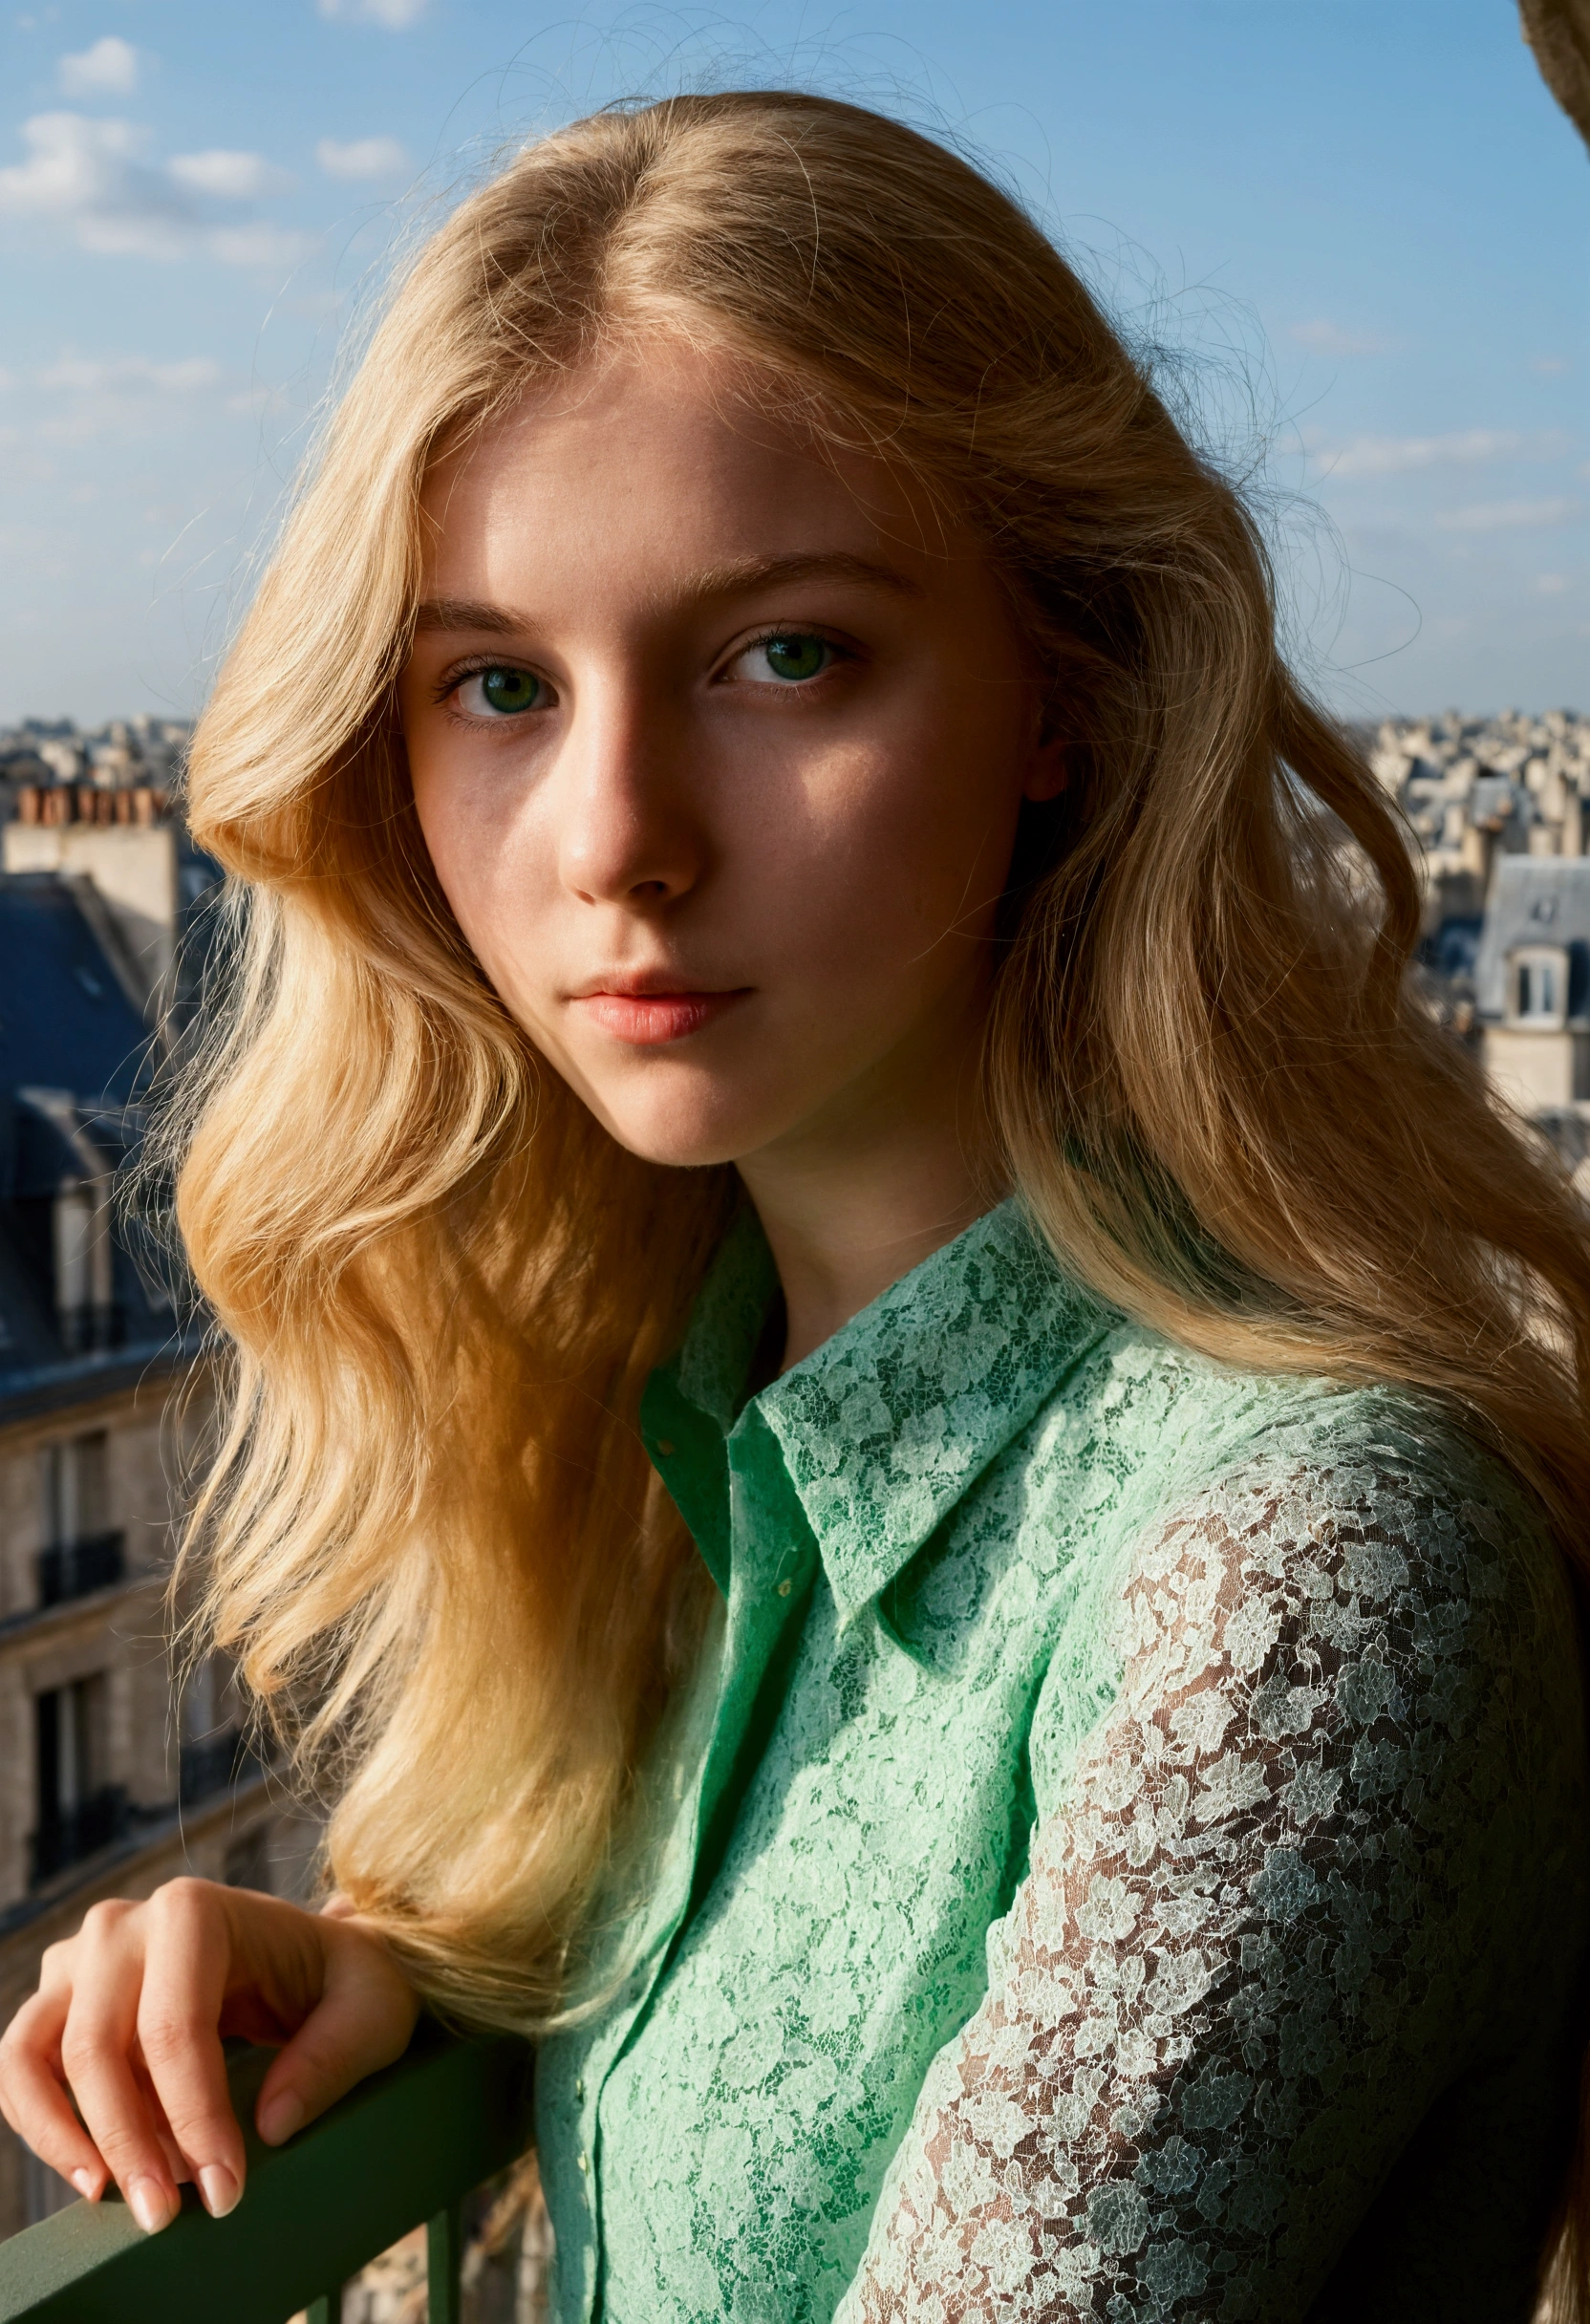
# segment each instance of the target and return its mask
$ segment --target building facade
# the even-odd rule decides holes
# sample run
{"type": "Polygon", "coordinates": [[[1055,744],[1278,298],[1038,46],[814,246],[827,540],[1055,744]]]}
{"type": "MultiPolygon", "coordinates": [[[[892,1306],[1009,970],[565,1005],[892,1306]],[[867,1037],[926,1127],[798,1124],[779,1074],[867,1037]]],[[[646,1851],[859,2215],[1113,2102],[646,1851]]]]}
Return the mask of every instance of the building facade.
{"type": "MultiPolygon", "coordinates": [[[[0,2023],[33,1988],[43,1948],[73,1930],[97,1898],[143,1895],[183,1871],[293,1895],[306,1884],[314,1831],[290,1810],[279,1784],[244,1748],[226,1671],[208,1659],[178,1687],[171,1664],[167,1586],[184,1478],[202,1452],[209,1398],[198,1349],[122,1197],[127,1166],[137,1152],[155,1046],[146,1016],[158,979],[104,939],[105,893],[80,871],[61,868],[0,875],[0,2023]]],[[[0,2235],[74,2198],[0,2126],[0,2235]]]]}
{"type": "Polygon", "coordinates": [[[1519,1111],[1537,1117],[1590,1105],[1590,858],[1499,857],[1493,874],[1474,970],[1475,1002],[1487,1070],[1498,1091],[1519,1111]]]}

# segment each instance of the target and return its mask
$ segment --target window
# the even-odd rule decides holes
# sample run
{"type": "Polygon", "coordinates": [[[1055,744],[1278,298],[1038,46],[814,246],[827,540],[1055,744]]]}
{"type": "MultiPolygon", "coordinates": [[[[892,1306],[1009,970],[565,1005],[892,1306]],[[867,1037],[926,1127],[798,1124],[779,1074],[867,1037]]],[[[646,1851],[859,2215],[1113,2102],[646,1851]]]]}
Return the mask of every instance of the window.
{"type": "MultiPolygon", "coordinates": [[[[179,1797],[186,1805],[228,1788],[248,1776],[252,1764],[244,1748],[229,1692],[229,1668],[223,1657],[212,1654],[201,1660],[188,1675],[180,1708],[179,1797]]],[[[260,1885],[250,1880],[240,1884],[260,1885]]]]}
{"type": "Polygon", "coordinates": [[[1508,1023],[1522,1030],[1561,1031],[1566,1028],[1569,1001],[1569,954],[1563,946],[1531,945],[1516,948],[1508,955],[1506,992],[1508,1023]]]}
{"type": "Polygon", "coordinates": [[[36,1822],[32,1840],[33,1878],[36,1883],[118,1839],[126,1824],[125,1793],[108,1782],[107,1682],[101,1671],[40,1692],[35,1698],[35,1769],[36,1822]]]}
{"type": "Polygon", "coordinates": [[[1520,1018],[1552,1017],[1557,1013],[1557,976],[1555,963],[1525,960],[1519,966],[1517,1012],[1520,1018]]]}
{"type": "Polygon", "coordinates": [[[40,1693],[35,1699],[37,1732],[36,1761],[39,1824],[75,1813],[103,1784],[105,1768],[104,1731],[105,1679],[101,1672],[40,1693]]]}
{"type": "Polygon", "coordinates": [[[105,1348],[115,1340],[114,1262],[107,1185],[73,1179],[63,1183],[54,1196],[53,1208],[54,1262],[56,1306],[65,1345],[73,1352],[105,1348]]]}
{"type": "Polygon", "coordinates": [[[108,1462],[108,1432],[101,1430],[56,1441],[46,1449],[46,1484],[50,1539],[54,1544],[68,1546],[107,1530],[109,1523],[108,1462]]]}
{"type": "Polygon", "coordinates": [[[47,1539],[39,1560],[39,1601],[46,1607],[118,1582],[125,1573],[124,1534],[110,1527],[109,1433],[100,1430],[55,1441],[44,1450],[47,1539]]]}

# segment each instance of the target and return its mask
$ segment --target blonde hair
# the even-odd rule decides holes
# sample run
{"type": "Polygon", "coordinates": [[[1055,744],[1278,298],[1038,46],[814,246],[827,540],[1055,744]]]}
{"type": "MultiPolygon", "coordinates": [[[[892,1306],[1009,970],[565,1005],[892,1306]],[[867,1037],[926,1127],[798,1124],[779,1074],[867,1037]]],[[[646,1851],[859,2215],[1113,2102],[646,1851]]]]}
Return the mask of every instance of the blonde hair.
{"type": "Polygon", "coordinates": [[[533,145],[462,206],[414,261],[345,399],[195,737],[189,785],[194,834],[247,890],[247,926],[228,1017],[195,1091],[179,1210],[192,1263],[231,1351],[229,1423],[198,1515],[212,1631],[308,1761],[333,1760],[331,1870],[440,2000],[471,2019],[531,2026],[555,2011],[637,1753],[688,1644],[695,1556],[651,1478],[634,1423],[643,1376],[669,1348],[737,1198],[730,1172],[665,1172],[623,1152],[531,1051],[472,961],[417,831],[392,705],[419,580],[421,482],[440,452],[618,335],[672,331],[735,357],[770,404],[837,444],[884,452],[977,528],[1051,678],[1071,777],[1057,806],[1028,811],[1006,902],[987,1052],[989,1096],[1016,1188],[1067,1269],[1136,1317],[1232,1363],[1407,1382],[1450,1398],[1543,1496],[1571,1557],[1586,1559],[1590,1233],[1553,1161],[1489,1105],[1473,1066],[1407,990],[1420,902],[1405,836],[1354,750],[1282,666],[1266,552],[1234,488],[1192,448],[1079,278],[1013,202],[953,154],[890,119],[813,97],[737,93],[600,115],[533,145]]]}

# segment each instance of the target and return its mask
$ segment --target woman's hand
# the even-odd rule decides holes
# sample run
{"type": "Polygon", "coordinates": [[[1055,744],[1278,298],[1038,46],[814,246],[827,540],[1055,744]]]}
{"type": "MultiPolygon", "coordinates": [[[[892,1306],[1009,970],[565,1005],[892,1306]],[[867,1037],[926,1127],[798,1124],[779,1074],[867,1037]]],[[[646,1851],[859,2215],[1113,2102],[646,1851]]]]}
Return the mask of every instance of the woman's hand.
{"type": "Polygon", "coordinates": [[[177,2215],[180,2181],[193,2178],[211,2215],[222,2216],[236,2205],[245,2184],[245,2144],[230,2104],[222,2049],[223,2035],[283,2046],[267,2074],[255,2111],[256,2128],[268,2145],[281,2143],[365,2076],[403,2054],[419,2012],[418,1995],[386,1948],[345,1913],[316,1914],[257,1893],[184,1877],[163,1885],[146,1902],[105,1901],[89,1909],[78,1934],[45,1950],[38,1991],[17,2013],[0,2045],[0,2114],[40,2157],[93,2201],[113,2178],[141,2227],[153,2233],[177,2215]]]}

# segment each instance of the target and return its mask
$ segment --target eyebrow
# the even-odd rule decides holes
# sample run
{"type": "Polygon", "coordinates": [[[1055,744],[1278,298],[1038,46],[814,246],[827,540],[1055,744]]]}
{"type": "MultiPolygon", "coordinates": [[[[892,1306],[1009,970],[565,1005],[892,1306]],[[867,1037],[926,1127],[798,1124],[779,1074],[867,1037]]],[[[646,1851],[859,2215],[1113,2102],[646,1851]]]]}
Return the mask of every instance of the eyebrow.
{"type": "MultiPolygon", "coordinates": [[[[912,598],[924,594],[921,585],[890,565],[844,551],[799,553],[733,561],[700,571],[674,599],[680,605],[708,601],[816,580],[839,581],[912,598]]],[[[486,601],[442,598],[423,601],[416,610],[417,632],[479,632],[501,635],[518,635],[537,625],[526,616],[486,601]]]]}
{"type": "Polygon", "coordinates": [[[486,602],[459,599],[423,600],[417,609],[415,626],[419,632],[482,631],[498,635],[514,635],[526,626],[519,617],[505,610],[486,602]]]}
{"type": "Polygon", "coordinates": [[[902,595],[919,596],[924,593],[921,585],[887,563],[844,551],[800,553],[733,561],[698,574],[687,594],[690,599],[706,599],[748,592],[764,588],[797,584],[810,580],[834,580],[902,595]]]}

